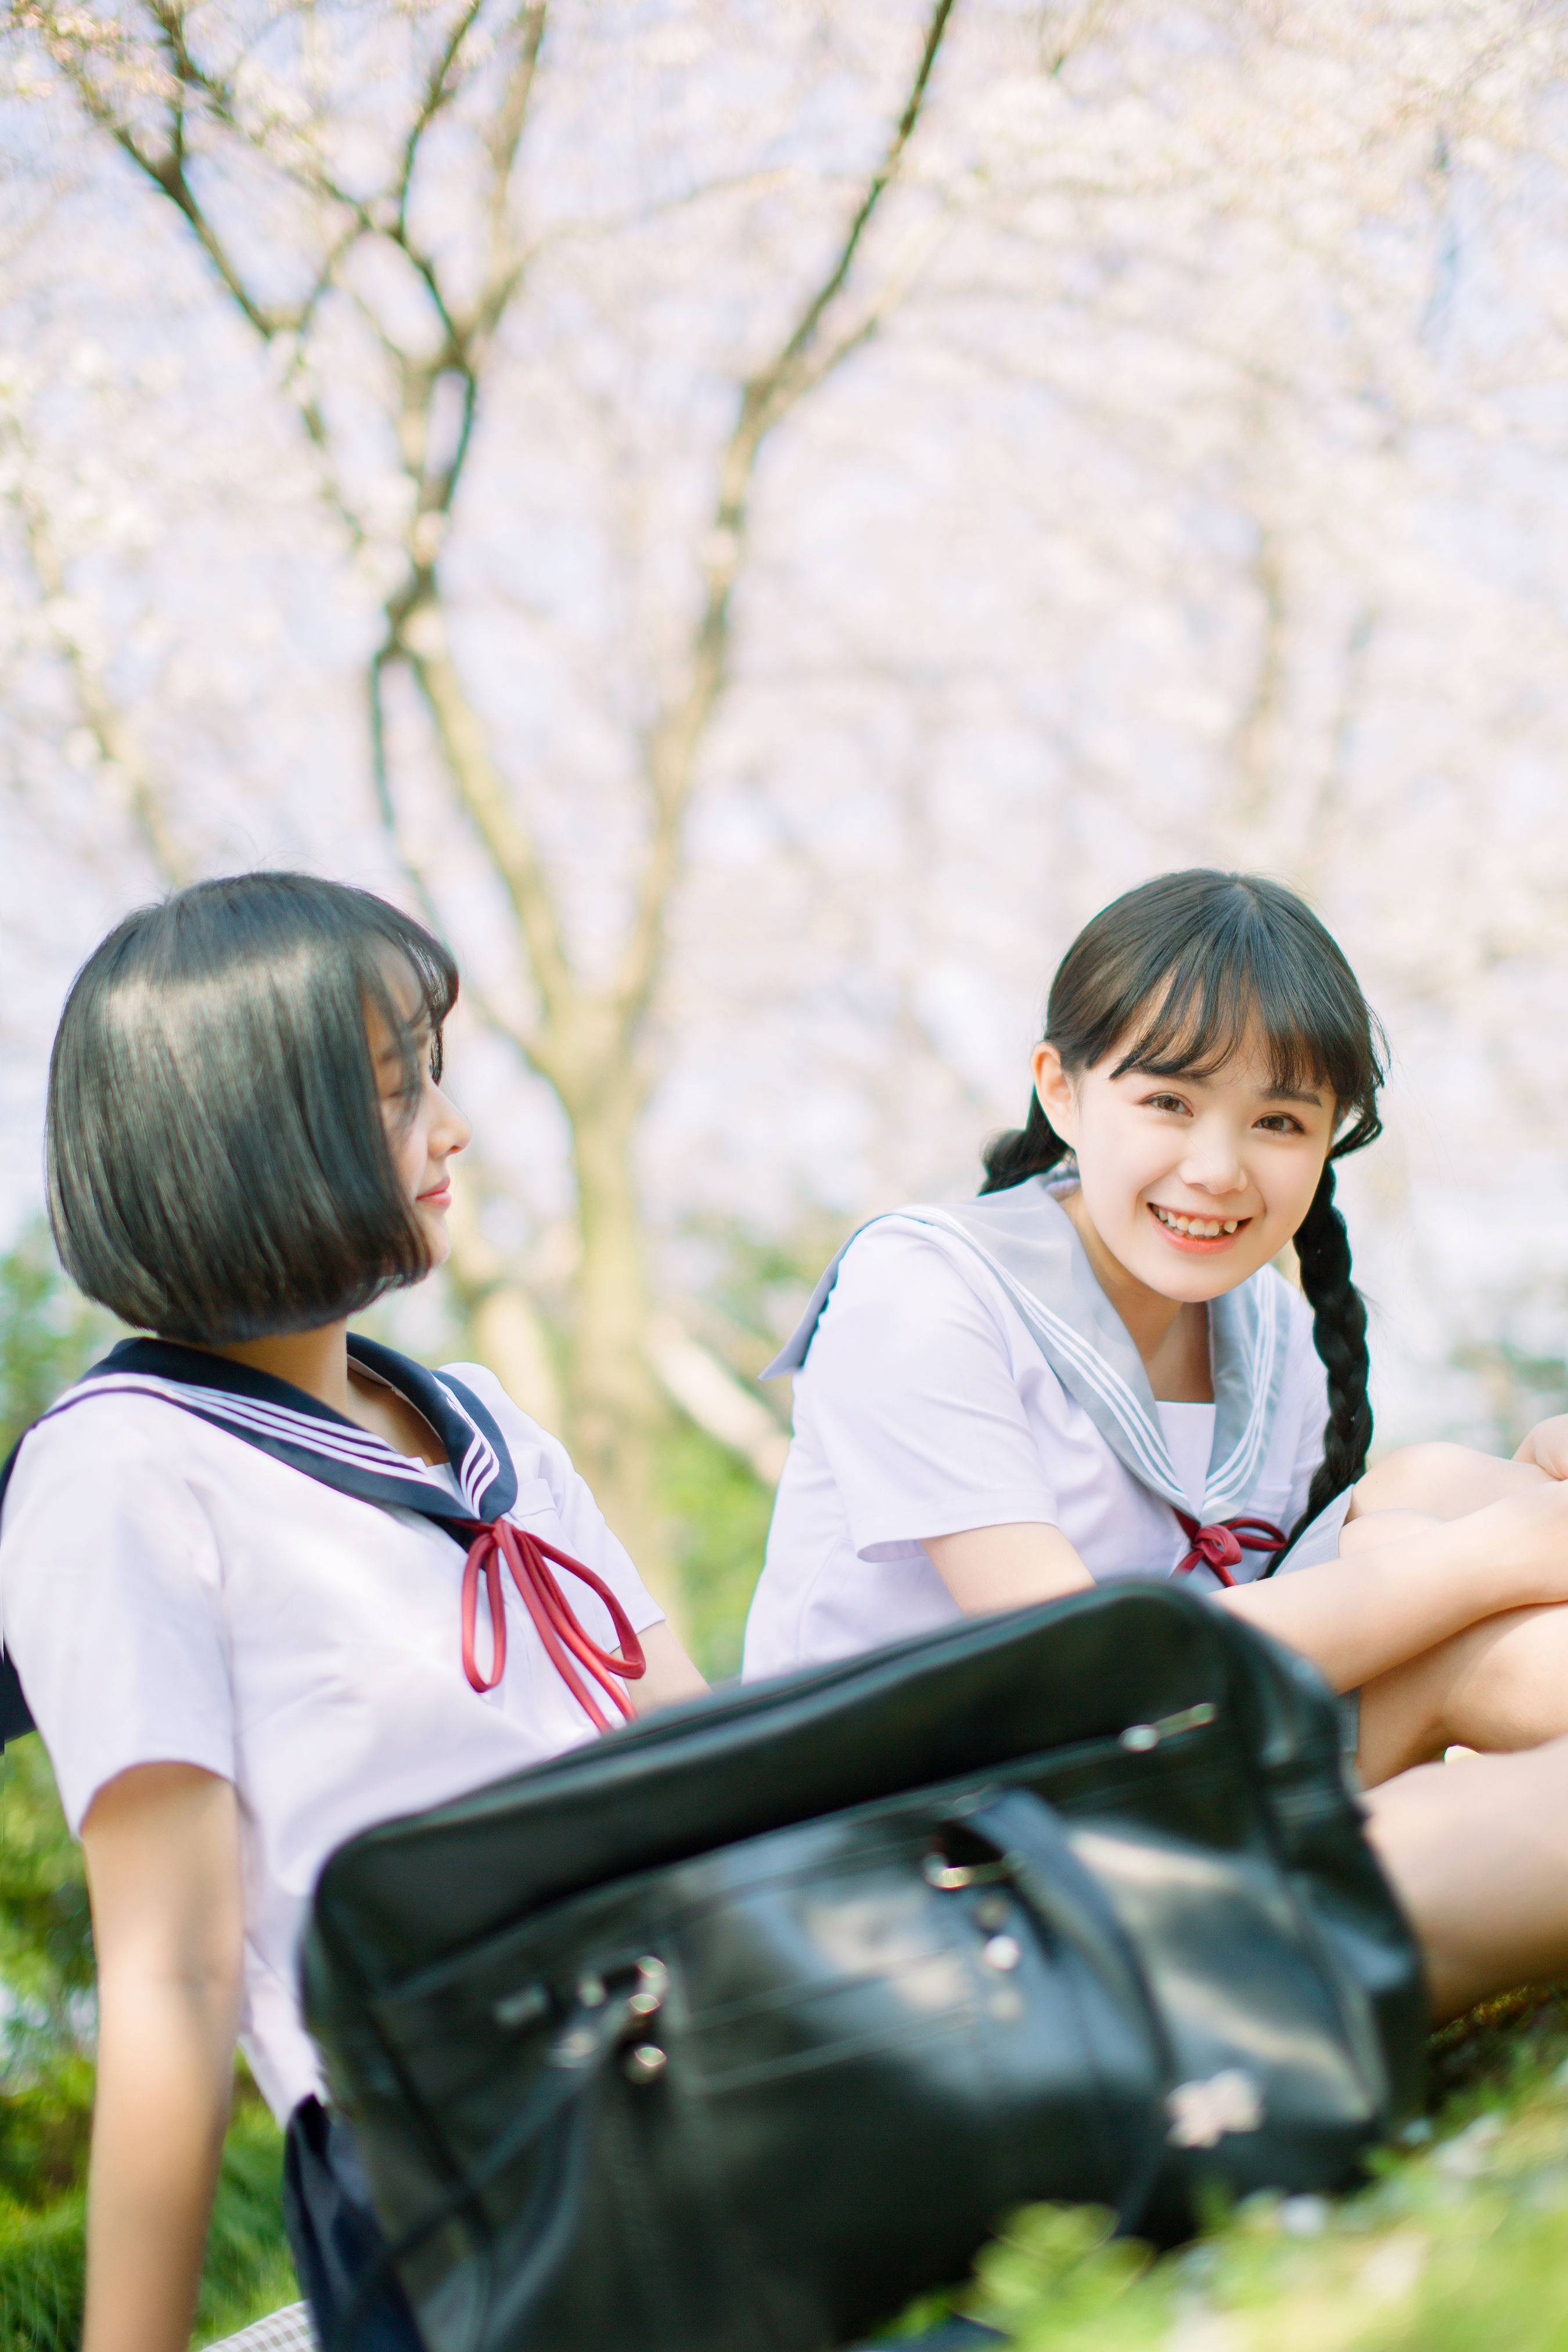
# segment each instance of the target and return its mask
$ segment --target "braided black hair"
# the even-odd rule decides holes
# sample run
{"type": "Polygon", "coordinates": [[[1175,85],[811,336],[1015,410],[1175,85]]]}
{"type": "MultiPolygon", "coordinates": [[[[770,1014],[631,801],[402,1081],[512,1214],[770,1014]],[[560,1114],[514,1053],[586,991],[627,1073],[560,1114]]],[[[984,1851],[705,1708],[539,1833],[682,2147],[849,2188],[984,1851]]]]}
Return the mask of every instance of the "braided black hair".
{"type": "MultiPolygon", "coordinates": [[[[1116,1052],[1115,1076],[1133,1068],[1168,1076],[1213,1075],[1253,1034],[1261,1035],[1279,1087],[1320,1084],[1334,1095],[1342,1127],[1295,1241],[1304,1297],[1312,1310],[1314,1342],[1329,1380],[1324,1454],[1292,1538],[1363,1473],[1372,1434],[1365,1306],[1352,1280],[1349,1236],[1334,1201],[1334,1161],[1373,1141],[1382,1130],[1376,1098],[1384,1076],[1385,1041],[1345,957],[1323,925],[1295,893],[1264,877],[1192,868],[1159,877],[1127,893],[1092,919],[1070,947],[1051,985],[1044,1033],[1071,1074],[1094,1066],[1116,1052]]],[[[983,1194],[1006,1190],[1057,1167],[1068,1151],[1034,1092],[1024,1127],[995,1136],[984,1150],[983,1194]]]]}
{"type": "Polygon", "coordinates": [[[1325,1430],[1323,1458],[1315,1474],[1295,1535],[1363,1474],[1373,1433],[1373,1417],[1367,1392],[1370,1369],[1365,1304],[1351,1278],[1351,1252],[1345,1223],[1334,1202],[1335,1173],[1331,1160],[1326,1163],[1307,1214],[1294,1237],[1303,1293],[1312,1309],[1315,1347],[1328,1372],[1329,1412],[1325,1430]]]}

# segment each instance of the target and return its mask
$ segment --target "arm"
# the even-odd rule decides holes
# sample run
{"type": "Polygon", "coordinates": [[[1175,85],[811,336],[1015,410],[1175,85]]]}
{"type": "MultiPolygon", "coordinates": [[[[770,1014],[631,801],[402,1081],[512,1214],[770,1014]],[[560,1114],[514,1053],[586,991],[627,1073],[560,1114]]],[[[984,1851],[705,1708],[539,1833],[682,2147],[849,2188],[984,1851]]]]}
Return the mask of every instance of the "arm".
{"type": "Polygon", "coordinates": [[[1568,1600],[1568,1486],[1542,1483],[1479,1510],[1293,1575],[1236,1588],[1215,1596],[1237,1614],[1310,1657],[1337,1689],[1352,1689],[1490,1616],[1518,1608],[1568,1600]]]}
{"type": "MultiPolygon", "coordinates": [[[[1309,1656],[1337,1689],[1352,1689],[1489,1616],[1528,1605],[1568,1600],[1568,1485],[1542,1483],[1468,1516],[1289,1577],[1240,1586],[1211,1596],[1258,1627],[1309,1656]]],[[[962,1609],[974,1614],[1036,1604],[1086,1588],[1092,1580],[1071,1544],[1053,1527],[1015,1524],[925,1539],[924,1548],[962,1609]]]]}
{"type": "Polygon", "coordinates": [[[99,1791],[81,1830],[99,1967],[100,2031],[89,2193],[87,2306],[82,2352],[185,2352],[199,2280],[209,2210],[229,2107],[241,1988],[243,1937],[238,1816],[230,1783],[191,1765],[148,1763],[123,1772],[99,1791]]]}
{"type": "Polygon", "coordinates": [[[969,1614],[984,1614],[1034,1605],[1089,1588],[1093,1580],[1072,1544],[1054,1527],[1035,1522],[981,1528],[923,1539],[923,1547],[960,1608],[969,1614]]]}
{"type": "Polygon", "coordinates": [[[626,1685],[635,1717],[641,1717],[662,1708],[707,1693],[709,1686],[666,1622],[658,1622],[645,1628],[638,1636],[645,1654],[647,1671],[641,1679],[626,1685]]]}

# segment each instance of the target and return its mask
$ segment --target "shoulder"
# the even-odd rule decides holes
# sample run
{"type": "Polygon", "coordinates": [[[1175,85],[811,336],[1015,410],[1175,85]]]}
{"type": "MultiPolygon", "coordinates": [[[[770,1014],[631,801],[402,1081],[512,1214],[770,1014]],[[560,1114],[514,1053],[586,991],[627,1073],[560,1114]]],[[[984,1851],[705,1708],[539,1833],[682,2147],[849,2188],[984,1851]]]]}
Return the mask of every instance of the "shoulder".
{"type": "Polygon", "coordinates": [[[931,1220],[942,1213],[916,1205],[880,1216],[858,1233],[846,1249],[829,1305],[877,1305],[905,1318],[963,1311],[979,1297],[1003,1296],[1000,1285],[990,1275],[982,1256],[958,1234],[931,1220]]]}
{"type": "Polygon", "coordinates": [[[465,1388],[494,1421],[510,1454],[519,1478],[543,1477],[555,1488],[574,1473],[564,1444],[524,1412],[491,1370],[476,1362],[458,1361],[439,1367],[438,1377],[465,1388]]]}
{"type": "Polygon", "coordinates": [[[927,1387],[934,1377],[948,1386],[963,1362],[966,1380],[983,1379],[988,1364],[1010,1380],[1021,1363],[1043,1363],[1000,1277],[961,1232],[925,1221],[925,1212],[899,1211],[865,1228],[847,1249],[813,1337],[802,1376],[814,1373],[842,1392],[868,1385],[884,1394],[927,1387]]]}
{"type": "Polygon", "coordinates": [[[72,1591],[90,1595],[90,1612],[104,1622],[114,1593],[157,1595],[157,1604],[184,1607],[198,1591],[209,1599],[222,1582],[222,1515],[213,1507],[233,1465],[216,1452],[236,1441],[159,1398],[110,1391],[62,1402],[23,1435],[5,1492],[0,1530],[0,1591],[8,1642],[30,1592],[36,1599],[72,1591]]]}
{"type": "Polygon", "coordinates": [[[1275,1265],[1268,1265],[1253,1277],[1260,1301],[1269,1300],[1276,1315],[1281,1318],[1286,1333],[1286,1396],[1299,1399],[1302,1412],[1321,1418],[1322,1394],[1326,1375],[1317,1350],[1312,1310],[1300,1290],[1275,1265]]]}
{"type": "Polygon", "coordinates": [[[206,1425],[163,1399],[139,1391],[101,1388],[63,1397],[23,1434],[5,1496],[8,1507],[37,1490],[68,1485],[77,1506],[122,1491],[128,1483],[142,1493],[158,1487],[169,1492],[188,1486],[193,1457],[211,1433],[206,1425]]]}

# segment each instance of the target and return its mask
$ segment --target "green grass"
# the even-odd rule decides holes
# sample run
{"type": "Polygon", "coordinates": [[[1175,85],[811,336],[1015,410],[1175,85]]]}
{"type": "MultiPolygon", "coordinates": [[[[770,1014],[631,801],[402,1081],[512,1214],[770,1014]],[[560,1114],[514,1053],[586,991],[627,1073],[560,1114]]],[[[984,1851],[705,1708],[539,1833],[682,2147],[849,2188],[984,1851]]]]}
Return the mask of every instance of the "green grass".
{"type": "MultiPolygon", "coordinates": [[[[242,2103],[226,2141],[214,2209],[193,2342],[204,2346],[300,2297],[283,2234],[279,2190],[281,2137],[254,2097],[242,2103]]],[[[0,2202],[0,2352],[71,2352],[79,2338],[84,2273],[84,2195],[77,2189],[41,2206],[0,2202]]]]}

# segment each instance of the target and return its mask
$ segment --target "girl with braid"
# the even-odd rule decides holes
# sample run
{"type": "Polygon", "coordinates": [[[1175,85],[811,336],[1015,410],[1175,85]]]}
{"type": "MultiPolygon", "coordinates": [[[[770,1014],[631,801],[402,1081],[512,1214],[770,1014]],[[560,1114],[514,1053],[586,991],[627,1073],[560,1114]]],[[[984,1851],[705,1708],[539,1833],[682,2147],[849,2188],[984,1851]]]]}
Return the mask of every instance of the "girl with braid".
{"type": "Polygon", "coordinates": [[[1543,1424],[1511,1464],[1449,1446],[1411,1448],[1371,1472],[1366,1319],[1334,1191],[1336,1163],[1380,1133],[1381,1034],[1344,956],[1300,898],[1267,879],[1195,869],[1157,877],[1106,908],[1074,941],[1053,982],[1026,1125],[992,1143],[978,1198],[874,1218],[835,1258],[774,1371],[795,1371],[795,1433],[746,1636],[748,1676],[822,1662],[975,1613],[1034,1603],[1114,1577],[1180,1576],[1310,1656],[1341,1692],[1369,1784],[1458,1744],[1518,1748],[1568,1732],[1568,1614],[1534,1562],[1562,1496],[1552,1475],[1563,1430],[1543,1424]],[[1299,1294],[1273,1263],[1294,1242],[1299,1294]]]}

